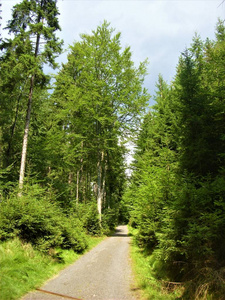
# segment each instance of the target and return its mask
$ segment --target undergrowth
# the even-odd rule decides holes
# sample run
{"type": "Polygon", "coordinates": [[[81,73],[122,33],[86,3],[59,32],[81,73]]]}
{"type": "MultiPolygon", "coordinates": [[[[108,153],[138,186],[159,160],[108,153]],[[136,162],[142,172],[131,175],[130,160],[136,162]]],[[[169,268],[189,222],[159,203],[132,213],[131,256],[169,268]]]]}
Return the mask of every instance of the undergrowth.
{"type": "Polygon", "coordinates": [[[172,283],[166,280],[166,278],[163,280],[164,274],[159,274],[160,270],[160,263],[153,254],[148,253],[142,249],[137,245],[134,237],[135,235],[135,230],[130,228],[130,232],[133,236],[131,247],[131,254],[136,281],[137,286],[141,291],[143,299],[160,300],[169,300],[178,299],[181,295],[183,290],[182,286],[176,283],[172,283]]]}
{"type": "MultiPolygon", "coordinates": [[[[41,286],[45,281],[73,262],[82,255],[75,252],[71,249],[60,249],[60,248],[52,250],[51,255],[41,252],[33,247],[30,243],[24,243],[18,237],[11,240],[0,243],[0,300],[11,300],[18,299],[30,291],[41,286]]],[[[88,237],[88,251],[102,241],[104,237],[88,237]]]]}
{"type": "Polygon", "coordinates": [[[83,252],[87,246],[86,237],[84,230],[81,223],[75,214],[66,215],[59,206],[57,206],[44,190],[38,185],[34,185],[19,198],[16,193],[11,194],[9,198],[2,199],[0,203],[0,241],[5,241],[18,236],[22,241],[30,243],[39,250],[43,252],[48,252],[50,249],[58,247],[66,249],[72,249],[77,252],[83,252]]]}

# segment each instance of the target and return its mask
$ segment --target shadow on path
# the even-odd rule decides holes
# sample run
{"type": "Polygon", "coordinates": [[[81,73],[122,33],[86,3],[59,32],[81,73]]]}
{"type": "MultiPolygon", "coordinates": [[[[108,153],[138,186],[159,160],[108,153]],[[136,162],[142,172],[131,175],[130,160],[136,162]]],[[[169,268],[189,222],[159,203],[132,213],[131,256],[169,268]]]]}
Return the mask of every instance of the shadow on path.
{"type": "Polygon", "coordinates": [[[117,228],[113,234],[110,236],[115,237],[129,237],[129,234],[128,233],[124,233],[124,230],[123,230],[119,228],[117,228]]]}

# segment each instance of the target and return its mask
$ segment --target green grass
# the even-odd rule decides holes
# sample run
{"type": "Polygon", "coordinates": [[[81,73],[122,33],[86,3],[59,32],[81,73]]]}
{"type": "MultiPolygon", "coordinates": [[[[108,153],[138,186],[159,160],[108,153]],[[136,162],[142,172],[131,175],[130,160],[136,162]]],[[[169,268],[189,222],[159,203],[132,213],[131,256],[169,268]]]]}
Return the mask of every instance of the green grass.
{"type": "MultiPolygon", "coordinates": [[[[182,292],[182,288],[178,285],[178,286],[174,285],[170,285],[170,287],[166,286],[164,282],[158,278],[161,278],[157,272],[157,267],[156,267],[159,262],[155,259],[154,255],[146,255],[143,250],[138,247],[135,242],[135,238],[132,238],[131,249],[131,255],[133,264],[133,268],[135,276],[137,288],[141,291],[142,299],[161,300],[170,300],[177,299],[177,297],[181,296],[182,292]]],[[[134,231],[130,229],[131,235],[135,235],[134,231]]]]}
{"type": "MultiPolygon", "coordinates": [[[[15,239],[0,244],[0,300],[9,300],[18,299],[30,291],[41,286],[45,281],[55,275],[61,270],[78,259],[82,255],[76,253],[72,250],[65,250],[57,249],[53,251],[51,256],[42,253],[36,250],[29,244],[23,244],[19,239],[15,239]]],[[[102,241],[104,237],[88,237],[89,246],[88,251],[102,241]]]]}

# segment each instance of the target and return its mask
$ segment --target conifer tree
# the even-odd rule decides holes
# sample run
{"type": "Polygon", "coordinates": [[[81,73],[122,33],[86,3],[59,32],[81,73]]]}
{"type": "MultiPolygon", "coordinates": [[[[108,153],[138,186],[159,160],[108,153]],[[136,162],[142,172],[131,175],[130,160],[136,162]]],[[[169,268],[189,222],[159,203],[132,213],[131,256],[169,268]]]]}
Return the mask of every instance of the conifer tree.
{"type": "Polygon", "coordinates": [[[9,40],[4,41],[1,47],[5,52],[4,56],[12,53],[15,57],[15,63],[21,62],[20,63],[27,73],[24,76],[29,83],[28,86],[28,97],[27,110],[25,122],[25,128],[23,140],[19,181],[19,187],[22,191],[25,172],[28,138],[31,116],[32,102],[35,86],[44,86],[48,81],[48,77],[43,72],[43,65],[49,63],[51,67],[56,68],[55,57],[56,55],[61,52],[61,42],[56,38],[55,31],[60,29],[57,16],[58,14],[58,10],[56,6],[56,1],[52,0],[40,0],[36,1],[32,0],[23,0],[21,3],[14,6],[12,14],[12,20],[8,22],[7,28],[10,33],[14,34],[14,38],[9,40]]]}
{"type": "Polygon", "coordinates": [[[216,34],[216,40],[203,43],[199,37],[195,37],[190,48],[186,49],[180,58],[175,79],[168,88],[160,78],[156,100],[156,104],[143,123],[139,136],[133,176],[131,183],[125,195],[125,199],[131,208],[131,219],[138,230],[138,240],[142,247],[149,247],[153,254],[151,260],[160,260],[160,270],[154,269],[171,281],[183,282],[185,287],[182,299],[198,299],[207,297],[218,298],[223,298],[224,292],[224,260],[223,255],[225,247],[222,229],[225,225],[224,210],[224,98],[224,41],[225,31],[223,22],[219,21],[216,34]]]}
{"type": "Polygon", "coordinates": [[[159,242],[159,236],[161,232],[162,220],[164,214],[170,206],[172,191],[172,187],[174,183],[174,178],[173,173],[177,166],[176,160],[177,156],[177,145],[174,137],[173,130],[175,120],[171,98],[171,90],[161,76],[159,76],[156,95],[154,99],[156,103],[145,117],[140,130],[137,141],[137,147],[135,155],[135,161],[133,167],[133,172],[130,185],[124,196],[124,201],[128,203],[130,208],[131,220],[139,228],[138,239],[139,243],[146,248],[156,246],[159,242]]]}

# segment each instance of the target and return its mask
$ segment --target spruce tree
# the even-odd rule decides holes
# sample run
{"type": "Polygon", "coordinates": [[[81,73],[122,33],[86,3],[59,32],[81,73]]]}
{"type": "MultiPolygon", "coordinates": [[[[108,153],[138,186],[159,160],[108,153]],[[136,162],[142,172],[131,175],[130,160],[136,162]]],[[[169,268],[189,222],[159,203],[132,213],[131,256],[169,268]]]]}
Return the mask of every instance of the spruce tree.
{"type": "Polygon", "coordinates": [[[56,67],[55,59],[56,55],[60,53],[62,44],[55,35],[55,32],[60,29],[57,16],[58,14],[58,10],[56,6],[56,1],[52,0],[40,0],[36,1],[32,0],[25,0],[13,7],[12,18],[8,23],[7,30],[14,35],[13,39],[4,41],[1,47],[5,52],[5,56],[11,51],[15,57],[15,61],[21,63],[26,72],[25,78],[29,82],[28,89],[28,96],[27,111],[25,121],[25,128],[23,140],[19,181],[19,187],[22,191],[25,172],[28,139],[28,135],[30,127],[32,103],[34,93],[36,86],[43,86],[47,83],[49,78],[43,72],[43,66],[47,63],[54,68],[56,67]]]}

